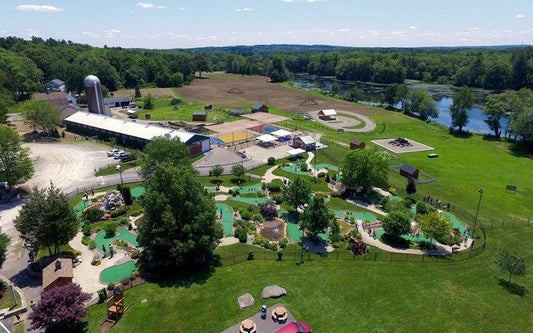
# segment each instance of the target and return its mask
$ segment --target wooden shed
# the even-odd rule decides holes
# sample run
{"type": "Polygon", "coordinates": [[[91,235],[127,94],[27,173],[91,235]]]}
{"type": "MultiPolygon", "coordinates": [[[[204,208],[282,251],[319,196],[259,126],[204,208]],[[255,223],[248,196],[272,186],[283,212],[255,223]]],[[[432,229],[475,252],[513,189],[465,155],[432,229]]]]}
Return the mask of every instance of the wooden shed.
{"type": "Polygon", "coordinates": [[[269,107],[264,104],[260,103],[256,103],[252,105],[251,112],[254,113],[259,112],[263,112],[268,113],[269,111],[269,107]]]}
{"type": "Polygon", "coordinates": [[[321,118],[323,120],[334,120],[336,119],[337,113],[334,109],[326,109],[318,112],[319,118],[321,118]]]}
{"type": "Polygon", "coordinates": [[[306,151],[312,151],[316,149],[316,141],[310,136],[299,136],[301,137],[296,137],[293,139],[292,146],[294,148],[300,148],[306,151]]]}
{"type": "Polygon", "coordinates": [[[418,179],[419,175],[419,169],[418,169],[415,167],[408,164],[403,164],[401,167],[399,172],[401,176],[408,178],[418,179]]]}
{"type": "Polygon", "coordinates": [[[205,111],[194,111],[192,115],[192,120],[195,121],[206,121],[207,117],[207,112],[205,111]]]}
{"type": "Polygon", "coordinates": [[[42,283],[44,291],[48,291],[54,288],[66,285],[72,282],[73,278],[73,268],[72,259],[66,258],[59,258],[44,268],[42,272],[43,281],[42,283]]]}
{"type": "Polygon", "coordinates": [[[361,149],[365,148],[366,144],[362,141],[358,139],[353,139],[350,143],[350,149],[361,149]]]}

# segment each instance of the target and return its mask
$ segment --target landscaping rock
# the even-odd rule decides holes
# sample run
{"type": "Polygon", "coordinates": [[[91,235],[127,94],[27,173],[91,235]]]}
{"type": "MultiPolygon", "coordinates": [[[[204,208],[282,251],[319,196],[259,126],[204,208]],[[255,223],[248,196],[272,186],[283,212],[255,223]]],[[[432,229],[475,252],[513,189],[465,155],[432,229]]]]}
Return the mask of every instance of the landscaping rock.
{"type": "Polygon", "coordinates": [[[239,308],[242,309],[246,307],[252,306],[255,302],[255,300],[253,297],[250,293],[246,293],[246,294],[241,295],[238,299],[239,308]]]}
{"type": "Polygon", "coordinates": [[[283,288],[277,285],[272,285],[274,286],[268,286],[263,289],[261,296],[266,299],[267,298],[277,298],[286,295],[286,290],[283,288]]]}

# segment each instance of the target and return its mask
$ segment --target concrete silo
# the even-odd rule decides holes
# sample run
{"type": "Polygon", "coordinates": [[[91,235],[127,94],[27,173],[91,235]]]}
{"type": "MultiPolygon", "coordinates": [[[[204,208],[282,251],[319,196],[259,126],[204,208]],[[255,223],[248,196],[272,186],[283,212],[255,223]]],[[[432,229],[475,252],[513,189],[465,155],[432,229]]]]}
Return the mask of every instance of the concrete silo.
{"type": "Polygon", "coordinates": [[[100,114],[104,115],[105,114],[102,91],[100,80],[96,76],[92,75],[88,75],[84,80],[84,85],[86,92],[86,96],[89,112],[94,113],[100,114]]]}

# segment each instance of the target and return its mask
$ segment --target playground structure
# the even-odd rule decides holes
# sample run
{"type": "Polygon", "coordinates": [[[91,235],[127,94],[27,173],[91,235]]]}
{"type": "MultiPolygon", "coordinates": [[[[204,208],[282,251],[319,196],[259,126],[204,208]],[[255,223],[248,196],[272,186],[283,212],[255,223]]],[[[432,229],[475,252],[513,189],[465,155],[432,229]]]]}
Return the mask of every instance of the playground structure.
{"type": "Polygon", "coordinates": [[[355,255],[362,255],[367,253],[368,252],[366,244],[363,243],[362,240],[360,240],[354,237],[350,237],[349,242],[349,244],[351,248],[352,253],[355,255]]]}
{"type": "Polygon", "coordinates": [[[111,297],[107,301],[107,317],[105,321],[110,323],[114,325],[123,315],[125,311],[125,307],[124,296],[123,292],[121,288],[115,288],[111,297]]]}

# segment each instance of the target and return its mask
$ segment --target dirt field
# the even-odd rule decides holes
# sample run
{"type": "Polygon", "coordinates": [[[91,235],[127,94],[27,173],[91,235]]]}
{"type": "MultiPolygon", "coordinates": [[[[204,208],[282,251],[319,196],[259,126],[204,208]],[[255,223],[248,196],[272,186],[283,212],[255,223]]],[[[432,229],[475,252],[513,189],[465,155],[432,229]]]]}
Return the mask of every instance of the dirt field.
{"type": "Polygon", "coordinates": [[[204,103],[209,103],[215,106],[231,108],[242,107],[239,103],[245,102],[249,103],[262,102],[284,111],[293,112],[305,112],[314,111],[318,109],[328,109],[332,108],[350,112],[354,112],[365,115],[377,114],[380,111],[375,108],[362,106],[347,102],[329,100],[325,98],[317,97],[311,94],[277,84],[270,83],[268,77],[250,77],[235,75],[215,75],[211,78],[194,80],[191,85],[179,88],[178,91],[183,97],[191,101],[201,101],[204,103]],[[301,106],[300,103],[311,97],[315,98],[319,105],[313,105],[301,106]],[[232,94],[227,92],[232,88],[238,88],[242,90],[244,94],[232,94]]]}
{"type": "Polygon", "coordinates": [[[245,118],[256,120],[262,123],[269,124],[271,124],[277,122],[288,120],[289,118],[273,114],[260,112],[255,113],[247,114],[243,115],[244,119],[245,118]]]}
{"type": "MultiPolygon", "coordinates": [[[[142,97],[143,96],[147,96],[145,95],[151,94],[156,98],[171,98],[175,97],[175,95],[173,91],[169,88],[143,88],[141,89],[140,89],[142,97]]],[[[134,89],[126,89],[122,90],[119,90],[114,92],[115,97],[116,96],[134,96],[134,89]]]]}

